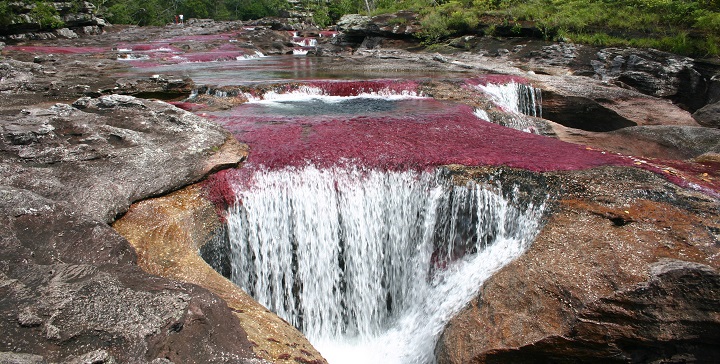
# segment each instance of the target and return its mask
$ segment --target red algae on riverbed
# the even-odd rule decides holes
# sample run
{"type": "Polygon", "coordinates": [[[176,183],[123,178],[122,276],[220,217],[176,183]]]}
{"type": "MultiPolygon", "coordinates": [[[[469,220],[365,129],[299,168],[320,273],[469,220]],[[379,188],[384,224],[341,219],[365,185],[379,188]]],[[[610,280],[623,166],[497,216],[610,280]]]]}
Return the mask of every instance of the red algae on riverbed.
{"type": "Polygon", "coordinates": [[[237,119],[230,116],[214,118],[234,134],[237,139],[250,145],[252,150],[249,160],[251,164],[274,169],[289,166],[301,166],[311,163],[321,167],[328,167],[342,163],[351,163],[369,168],[388,169],[424,169],[447,164],[459,164],[471,166],[488,165],[500,165],[537,171],[585,169],[603,165],[629,165],[629,161],[618,156],[584,148],[580,146],[507,128],[481,120],[473,112],[472,107],[445,103],[443,111],[425,115],[395,116],[391,115],[314,118],[289,118],[237,119]]]}
{"type": "MultiPolygon", "coordinates": [[[[208,182],[211,194],[221,206],[234,203],[229,185],[247,182],[255,169],[301,168],[308,165],[326,168],[345,165],[370,170],[428,170],[439,166],[455,164],[470,166],[504,166],[539,172],[588,169],[601,166],[621,166],[642,168],[656,173],[681,186],[695,189],[714,196],[718,196],[717,168],[680,162],[650,161],[612,153],[543,136],[523,132],[481,120],[470,106],[425,99],[402,109],[391,109],[372,113],[340,115],[336,113],[298,116],[256,112],[221,112],[207,115],[233,133],[238,140],[249,144],[251,152],[244,169],[226,171],[211,178],[208,182]]],[[[323,89],[326,94],[339,94],[353,96],[370,91],[384,89],[386,83],[372,81],[365,83],[319,82],[311,85],[323,89]]],[[[401,92],[416,89],[416,85],[405,84],[397,87],[401,92]]]]}

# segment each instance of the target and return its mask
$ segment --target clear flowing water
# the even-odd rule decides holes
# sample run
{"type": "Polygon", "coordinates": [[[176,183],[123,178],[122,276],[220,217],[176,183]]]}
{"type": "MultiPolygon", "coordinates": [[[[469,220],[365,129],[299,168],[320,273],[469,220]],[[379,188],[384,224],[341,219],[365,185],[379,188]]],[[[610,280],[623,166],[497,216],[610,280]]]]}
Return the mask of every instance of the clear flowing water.
{"type": "Polygon", "coordinates": [[[432,172],[367,170],[349,167],[321,169],[311,166],[255,171],[250,180],[233,186],[237,201],[228,214],[228,226],[232,249],[232,279],[264,305],[303,331],[331,363],[433,363],[434,343],[447,321],[474,296],[484,280],[524,251],[537,232],[543,206],[519,205],[499,193],[498,186],[454,185],[442,169],[432,172]]]}
{"type": "Polygon", "coordinates": [[[322,57],[272,56],[243,58],[244,54],[255,55],[248,51],[228,54],[225,59],[219,58],[211,62],[202,62],[190,60],[183,62],[177,61],[167,64],[161,64],[150,58],[136,59],[133,64],[136,68],[132,73],[141,74],[179,74],[192,78],[196,84],[201,85],[227,86],[261,84],[295,81],[334,80],[360,80],[386,78],[407,79],[417,80],[444,77],[442,73],[431,73],[418,71],[386,70],[366,70],[328,67],[334,60],[322,57]]]}

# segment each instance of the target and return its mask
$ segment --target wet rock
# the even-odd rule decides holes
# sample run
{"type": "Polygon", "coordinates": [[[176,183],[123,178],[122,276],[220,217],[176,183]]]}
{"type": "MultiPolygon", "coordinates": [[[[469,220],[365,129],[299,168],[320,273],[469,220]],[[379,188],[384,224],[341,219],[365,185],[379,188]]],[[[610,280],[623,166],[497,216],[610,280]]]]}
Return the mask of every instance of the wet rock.
{"type": "Polygon", "coordinates": [[[720,202],[716,199],[680,190],[645,172],[609,168],[599,170],[556,175],[564,193],[548,221],[531,247],[524,255],[489,279],[480,289],[477,297],[447,325],[436,348],[439,363],[624,362],[716,362],[720,357],[720,352],[714,343],[720,339],[720,317],[716,314],[720,283],[717,237],[718,222],[716,218],[720,202]],[[591,179],[599,183],[587,184],[591,179]]]}
{"type": "Polygon", "coordinates": [[[720,102],[714,102],[716,103],[709,104],[696,111],[692,116],[698,123],[704,126],[714,128],[720,128],[720,102]]]}
{"type": "Polygon", "coordinates": [[[222,298],[232,310],[237,319],[237,324],[242,326],[247,333],[249,340],[254,343],[254,351],[260,357],[275,363],[311,362],[320,364],[325,362],[321,355],[315,350],[299,331],[263,307],[242,290],[210,267],[200,256],[198,252],[209,240],[216,239],[215,235],[221,226],[214,204],[206,197],[202,185],[193,185],[169,195],[144,201],[133,205],[128,213],[112,226],[130,242],[138,253],[139,265],[146,271],[171,279],[196,284],[205,287],[222,298]]]}

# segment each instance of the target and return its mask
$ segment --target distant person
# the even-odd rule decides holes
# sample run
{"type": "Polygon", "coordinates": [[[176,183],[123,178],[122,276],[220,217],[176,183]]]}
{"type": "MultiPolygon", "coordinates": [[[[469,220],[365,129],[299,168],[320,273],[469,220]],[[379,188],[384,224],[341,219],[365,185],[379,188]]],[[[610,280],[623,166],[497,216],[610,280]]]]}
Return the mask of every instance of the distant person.
{"type": "Polygon", "coordinates": [[[180,14],[179,16],[180,24],[183,25],[184,25],[184,15],[180,14]]]}

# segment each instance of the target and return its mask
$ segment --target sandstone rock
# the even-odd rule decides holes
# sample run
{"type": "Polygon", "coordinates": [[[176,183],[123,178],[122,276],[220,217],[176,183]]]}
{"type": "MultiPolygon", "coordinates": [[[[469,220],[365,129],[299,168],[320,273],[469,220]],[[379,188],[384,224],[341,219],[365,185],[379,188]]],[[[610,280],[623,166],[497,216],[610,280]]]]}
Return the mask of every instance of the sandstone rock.
{"type": "Polygon", "coordinates": [[[708,89],[708,93],[707,100],[708,104],[720,102],[720,75],[715,75],[711,77],[710,82],[708,89]]]}
{"type": "Polygon", "coordinates": [[[4,292],[0,300],[0,329],[4,334],[0,351],[18,350],[39,355],[50,361],[88,362],[89,356],[105,356],[108,363],[110,356],[119,362],[138,362],[160,357],[169,357],[174,360],[192,358],[201,361],[237,362],[244,358],[253,358],[249,342],[243,340],[245,333],[237,327],[218,328],[214,323],[225,322],[233,316],[223,302],[203,289],[153,277],[142,271],[135,264],[135,253],[125,240],[105,224],[87,219],[68,209],[68,203],[50,201],[28,191],[2,187],[0,195],[0,228],[4,232],[1,240],[3,252],[0,262],[0,286],[4,292]],[[78,352],[87,353],[95,350],[102,352],[76,357],[78,352]]]}
{"type": "Polygon", "coordinates": [[[365,36],[368,32],[372,25],[371,18],[367,16],[363,16],[358,14],[346,14],[341,17],[337,24],[338,29],[343,32],[351,36],[365,36]]]}
{"type": "Polygon", "coordinates": [[[109,364],[115,364],[116,362],[115,358],[106,351],[104,350],[97,350],[88,353],[67,359],[65,362],[69,364],[92,364],[96,363],[109,364]]]}
{"type": "Polygon", "coordinates": [[[137,256],[127,241],[105,223],[127,208],[131,202],[190,183],[221,164],[231,165],[244,158],[225,132],[209,122],[164,103],[141,100],[130,96],[119,95],[78,101],[84,110],[61,103],[46,109],[30,109],[0,122],[0,248],[0,333],[0,360],[15,362],[148,362],[157,358],[177,362],[257,362],[243,330],[233,323],[235,319],[225,302],[202,288],[149,275],[136,265],[137,256]]]}
{"type": "Polygon", "coordinates": [[[43,23],[32,14],[35,5],[29,2],[12,2],[9,4],[12,12],[15,16],[12,22],[0,28],[0,39],[10,39],[14,40],[29,39],[52,39],[58,36],[69,39],[77,38],[78,36],[71,28],[75,29],[89,26],[96,27],[103,27],[108,24],[102,19],[96,16],[96,7],[91,3],[86,1],[80,2],[67,2],[55,1],[50,3],[55,9],[58,15],[55,15],[56,20],[63,23],[65,28],[57,29],[52,32],[47,29],[47,24],[43,23]]]}
{"type": "Polygon", "coordinates": [[[700,124],[707,127],[716,128],[720,128],[720,101],[705,106],[698,110],[692,115],[695,120],[700,124]]]}
{"type": "Polygon", "coordinates": [[[148,272],[179,281],[197,284],[208,289],[222,298],[231,308],[237,318],[236,324],[243,327],[254,346],[253,350],[260,357],[275,363],[326,363],[322,357],[302,335],[299,331],[266,309],[238,287],[211,268],[197,253],[213,236],[221,226],[214,204],[205,197],[201,186],[194,185],[166,196],[143,201],[133,205],[127,214],[113,224],[114,228],[129,240],[138,253],[139,265],[148,272]]]}
{"type": "Polygon", "coordinates": [[[720,351],[715,344],[720,338],[720,318],[717,314],[720,281],[717,239],[719,200],[680,190],[645,172],[611,168],[556,176],[564,194],[529,251],[485,282],[477,297],[447,325],[436,349],[439,363],[630,362],[716,362],[720,357],[720,351]],[[591,180],[599,182],[586,185],[591,180]]]}
{"type": "Polygon", "coordinates": [[[634,121],[626,119],[613,110],[606,107],[592,99],[580,96],[561,95],[554,92],[544,92],[542,105],[543,109],[543,117],[547,119],[569,127],[583,130],[603,132],[615,130],[637,125],[634,121]]]}
{"type": "Polygon", "coordinates": [[[569,66],[578,56],[578,50],[583,46],[563,42],[542,47],[539,51],[531,51],[529,55],[530,59],[534,62],[554,66],[569,66]]]}
{"type": "Polygon", "coordinates": [[[154,75],[150,77],[142,77],[122,78],[117,80],[113,93],[126,94],[138,96],[158,96],[158,98],[176,98],[190,95],[195,86],[194,82],[188,78],[170,77],[163,75],[154,75]]]}
{"type": "Polygon", "coordinates": [[[165,103],[144,100],[122,95],[111,95],[96,99],[84,98],[75,103],[76,107],[60,104],[47,109],[35,109],[9,119],[2,126],[2,138],[0,148],[4,155],[3,165],[9,173],[0,178],[1,183],[15,187],[36,186],[35,192],[51,199],[68,201],[82,214],[95,217],[103,221],[111,221],[128,207],[130,202],[143,196],[161,194],[199,179],[208,168],[202,161],[227,140],[228,136],[220,127],[192,114],[165,103]]]}
{"type": "Polygon", "coordinates": [[[628,143],[653,143],[668,149],[674,150],[675,152],[666,154],[678,159],[691,159],[707,153],[720,153],[720,130],[712,129],[696,126],[674,126],[667,125],[663,126],[639,126],[626,128],[612,133],[625,136],[628,143]]]}
{"type": "Polygon", "coordinates": [[[0,352],[0,363],[19,364],[45,364],[46,362],[42,356],[30,354],[21,353],[5,352],[0,352]]]}

